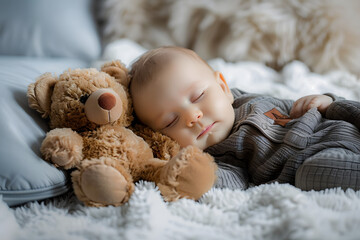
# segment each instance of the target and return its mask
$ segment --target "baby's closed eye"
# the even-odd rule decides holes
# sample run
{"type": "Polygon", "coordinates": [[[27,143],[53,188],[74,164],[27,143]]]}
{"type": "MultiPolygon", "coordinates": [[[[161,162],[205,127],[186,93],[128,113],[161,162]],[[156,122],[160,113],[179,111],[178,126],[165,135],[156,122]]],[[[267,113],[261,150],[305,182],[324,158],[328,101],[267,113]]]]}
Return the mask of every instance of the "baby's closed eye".
{"type": "Polygon", "coordinates": [[[172,118],[166,125],[164,128],[164,129],[167,128],[171,127],[175,125],[179,118],[177,115],[176,117],[172,118]]]}
{"type": "Polygon", "coordinates": [[[202,91],[201,93],[194,95],[196,96],[192,98],[191,101],[193,103],[197,102],[198,101],[204,96],[205,92],[206,91],[202,91]]]}

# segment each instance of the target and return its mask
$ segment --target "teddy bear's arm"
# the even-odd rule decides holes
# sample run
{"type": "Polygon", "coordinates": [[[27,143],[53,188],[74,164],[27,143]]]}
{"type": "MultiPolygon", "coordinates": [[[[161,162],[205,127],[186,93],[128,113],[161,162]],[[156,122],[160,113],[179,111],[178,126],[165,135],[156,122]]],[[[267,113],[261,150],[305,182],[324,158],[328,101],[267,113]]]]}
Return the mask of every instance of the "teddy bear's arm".
{"type": "Polygon", "coordinates": [[[73,167],[83,159],[83,155],[82,151],[83,147],[83,140],[81,136],[70,128],[57,128],[48,132],[43,142],[40,150],[45,160],[52,162],[55,166],[59,167],[63,167],[65,169],[69,169],[73,167]]]}
{"type": "Polygon", "coordinates": [[[168,161],[162,160],[155,158],[151,158],[146,160],[146,161],[142,160],[142,162],[136,163],[131,163],[130,165],[131,173],[135,182],[141,179],[142,180],[151,181],[156,182],[160,177],[161,172],[163,167],[168,163],[168,161]]]}
{"type": "Polygon", "coordinates": [[[197,200],[213,186],[216,180],[216,174],[215,174],[217,167],[214,161],[213,157],[197,148],[189,145],[188,147],[184,148],[163,167],[159,176],[159,178],[154,180],[157,184],[166,201],[174,201],[180,198],[188,198],[197,200]]]}

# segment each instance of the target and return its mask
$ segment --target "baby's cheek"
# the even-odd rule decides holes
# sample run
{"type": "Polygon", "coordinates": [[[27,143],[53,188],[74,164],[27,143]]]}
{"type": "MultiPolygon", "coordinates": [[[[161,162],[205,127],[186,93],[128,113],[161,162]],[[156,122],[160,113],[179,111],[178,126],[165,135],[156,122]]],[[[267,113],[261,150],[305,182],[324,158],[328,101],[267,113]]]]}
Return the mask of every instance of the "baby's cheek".
{"type": "Polygon", "coordinates": [[[184,135],[184,131],[183,131],[180,129],[173,127],[173,128],[163,132],[164,135],[166,135],[172,139],[176,141],[182,146],[186,142],[185,139],[184,135]]]}
{"type": "Polygon", "coordinates": [[[217,101],[212,101],[211,108],[210,106],[209,111],[213,114],[218,114],[224,112],[228,107],[229,103],[227,102],[222,98],[218,98],[217,101]]]}

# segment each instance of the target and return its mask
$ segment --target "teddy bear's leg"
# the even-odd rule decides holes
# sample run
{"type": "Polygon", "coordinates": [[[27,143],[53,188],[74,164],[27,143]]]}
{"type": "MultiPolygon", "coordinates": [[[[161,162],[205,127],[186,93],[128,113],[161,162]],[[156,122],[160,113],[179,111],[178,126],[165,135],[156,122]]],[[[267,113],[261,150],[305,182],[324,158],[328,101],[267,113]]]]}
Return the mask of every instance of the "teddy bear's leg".
{"type": "Polygon", "coordinates": [[[83,147],[83,140],[81,136],[70,128],[58,128],[52,130],[48,132],[43,142],[40,150],[45,160],[52,162],[55,166],[64,168],[69,169],[73,167],[79,163],[83,159],[83,155],[82,151],[83,147]]]}
{"type": "Polygon", "coordinates": [[[156,181],[159,188],[166,201],[173,201],[182,198],[198,199],[214,185],[216,178],[215,174],[217,167],[212,157],[208,154],[193,146],[189,146],[183,149],[164,166],[161,171],[160,178],[156,181]]]}
{"type": "Polygon", "coordinates": [[[134,186],[132,178],[127,169],[118,162],[110,158],[102,157],[101,159],[83,160],[76,171],[72,172],[72,181],[74,186],[74,190],[77,197],[88,206],[93,206],[98,207],[111,205],[118,206],[128,201],[129,198],[134,190],[134,186]]]}

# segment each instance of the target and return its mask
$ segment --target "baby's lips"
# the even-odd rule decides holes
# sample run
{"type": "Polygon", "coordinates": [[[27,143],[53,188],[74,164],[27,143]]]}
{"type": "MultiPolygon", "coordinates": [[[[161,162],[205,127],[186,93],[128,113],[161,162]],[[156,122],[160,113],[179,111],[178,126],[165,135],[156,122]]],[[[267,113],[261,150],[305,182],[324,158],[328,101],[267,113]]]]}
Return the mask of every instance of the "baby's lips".
{"type": "Polygon", "coordinates": [[[208,126],[204,129],[202,131],[198,136],[197,139],[198,139],[211,130],[214,125],[216,122],[212,123],[212,124],[208,126]]]}

